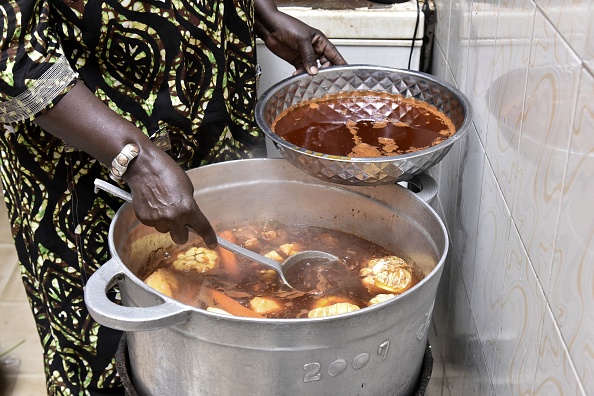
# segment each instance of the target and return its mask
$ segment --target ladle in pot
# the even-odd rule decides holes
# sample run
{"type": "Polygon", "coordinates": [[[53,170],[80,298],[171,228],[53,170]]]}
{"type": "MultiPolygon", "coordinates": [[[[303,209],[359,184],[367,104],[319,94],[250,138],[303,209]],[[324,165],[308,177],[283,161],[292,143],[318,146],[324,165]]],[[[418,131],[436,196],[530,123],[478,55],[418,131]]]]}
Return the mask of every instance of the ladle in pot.
{"type": "MultiPolygon", "coordinates": [[[[295,289],[287,280],[284,273],[291,267],[296,264],[307,260],[318,259],[323,259],[329,262],[341,260],[334,255],[326,252],[311,250],[298,252],[288,257],[281,263],[226,240],[217,235],[217,241],[219,245],[228,250],[252,260],[260,263],[274,270],[279,276],[283,283],[292,289],[295,289]]],[[[131,194],[124,190],[100,179],[95,179],[95,192],[101,189],[128,202],[132,202],[131,194]]],[[[189,228],[190,231],[196,233],[193,229],[189,228]]]]}

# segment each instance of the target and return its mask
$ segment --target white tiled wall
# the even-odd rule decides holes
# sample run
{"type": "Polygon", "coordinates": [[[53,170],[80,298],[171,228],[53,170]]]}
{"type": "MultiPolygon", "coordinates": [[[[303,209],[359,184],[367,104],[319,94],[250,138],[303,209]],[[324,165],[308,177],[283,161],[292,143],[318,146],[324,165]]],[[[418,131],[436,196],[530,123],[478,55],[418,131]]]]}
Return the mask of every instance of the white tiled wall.
{"type": "Polygon", "coordinates": [[[440,287],[431,338],[439,376],[444,376],[442,389],[432,389],[433,393],[451,395],[594,395],[594,1],[588,0],[436,0],[437,21],[433,73],[458,87],[472,102],[474,111],[473,126],[464,140],[431,173],[441,185],[436,207],[447,223],[452,242],[447,272],[440,287]]]}

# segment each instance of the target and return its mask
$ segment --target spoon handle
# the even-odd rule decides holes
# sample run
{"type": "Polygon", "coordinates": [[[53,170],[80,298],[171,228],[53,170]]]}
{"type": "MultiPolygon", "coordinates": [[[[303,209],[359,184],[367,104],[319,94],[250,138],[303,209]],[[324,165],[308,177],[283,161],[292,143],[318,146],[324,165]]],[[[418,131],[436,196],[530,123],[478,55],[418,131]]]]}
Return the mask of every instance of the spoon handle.
{"type": "Polygon", "coordinates": [[[100,179],[95,179],[94,182],[95,187],[93,192],[97,193],[100,189],[105,191],[128,202],[132,202],[132,197],[130,193],[112,184],[100,179]]]}
{"type": "Polygon", "coordinates": [[[239,245],[230,242],[224,239],[217,235],[217,241],[219,245],[228,250],[252,260],[261,263],[278,271],[282,273],[281,265],[276,261],[264,256],[254,252],[239,245]]]}
{"type": "MultiPolygon", "coordinates": [[[[247,249],[241,246],[232,243],[218,236],[217,239],[218,244],[228,250],[246,257],[250,259],[261,263],[276,270],[277,272],[282,273],[281,265],[276,261],[247,249]]],[[[132,197],[130,193],[112,184],[100,179],[95,179],[94,183],[95,185],[95,192],[101,189],[128,202],[132,202],[132,197]]],[[[190,231],[195,233],[195,231],[189,228],[190,231]]]]}

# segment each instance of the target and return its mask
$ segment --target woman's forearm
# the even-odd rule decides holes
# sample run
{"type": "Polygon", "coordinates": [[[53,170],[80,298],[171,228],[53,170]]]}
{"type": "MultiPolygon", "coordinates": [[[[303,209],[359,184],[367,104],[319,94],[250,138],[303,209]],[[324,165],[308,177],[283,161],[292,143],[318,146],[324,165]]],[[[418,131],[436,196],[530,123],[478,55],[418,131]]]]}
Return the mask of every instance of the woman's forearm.
{"type": "Polygon", "coordinates": [[[137,145],[140,149],[140,153],[130,164],[123,177],[125,181],[129,182],[134,179],[141,184],[148,178],[154,178],[155,174],[176,170],[180,167],[169,155],[159,148],[136,126],[113,111],[87,88],[80,80],[56,105],[46,113],[36,119],[35,123],[48,132],[80,150],[84,151],[105,165],[110,166],[112,161],[126,145],[132,143],[137,145]]]}
{"type": "Polygon", "coordinates": [[[139,146],[144,158],[155,150],[159,150],[139,128],[113,111],[90,91],[82,82],[78,81],[74,87],[51,109],[33,121],[48,132],[80,150],[84,151],[106,165],[110,164],[113,159],[126,144],[133,143],[139,146]]]}
{"type": "Polygon", "coordinates": [[[135,143],[140,149],[140,153],[130,164],[122,178],[128,185],[132,194],[134,209],[139,220],[161,232],[169,232],[174,242],[182,244],[188,240],[188,226],[201,235],[208,246],[216,246],[216,235],[208,220],[201,212],[193,196],[194,187],[188,176],[172,157],[152,143],[140,129],[113,111],[93,94],[82,82],[78,82],[53,108],[35,120],[38,125],[51,134],[86,152],[109,167],[111,162],[127,143],[135,143]]]}

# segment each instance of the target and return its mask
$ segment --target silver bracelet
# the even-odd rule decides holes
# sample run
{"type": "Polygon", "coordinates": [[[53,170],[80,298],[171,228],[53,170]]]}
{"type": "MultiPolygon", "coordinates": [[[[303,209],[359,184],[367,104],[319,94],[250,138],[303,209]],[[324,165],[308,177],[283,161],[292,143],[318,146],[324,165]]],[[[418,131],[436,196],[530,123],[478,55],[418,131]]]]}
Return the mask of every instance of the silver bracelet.
{"type": "Polygon", "coordinates": [[[113,159],[111,163],[110,174],[111,179],[119,183],[123,183],[122,177],[126,171],[130,163],[133,159],[137,157],[140,151],[139,147],[135,144],[126,144],[117,156],[113,159]]]}

